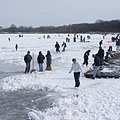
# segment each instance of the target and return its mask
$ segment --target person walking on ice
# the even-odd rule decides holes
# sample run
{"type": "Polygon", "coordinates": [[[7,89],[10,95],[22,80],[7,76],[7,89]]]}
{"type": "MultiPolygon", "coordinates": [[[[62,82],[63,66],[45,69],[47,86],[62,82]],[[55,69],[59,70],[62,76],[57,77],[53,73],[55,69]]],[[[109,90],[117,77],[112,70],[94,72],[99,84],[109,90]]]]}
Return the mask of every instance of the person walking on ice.
{"type": "Polygon", "coordinates": [[[18,44],[16,44],[15,46],[16,52],[18,49],[18,44]]]}
{"type": "Polygon", "coordinates": [[[76,34],[74,34],[73,42],[76,42],[76,34]]]}
{"type": "Polygon", "coordinates": [[[83,66],[85,63],[87,67],[88,63],[88,59],[89,53],[92,51],[90,50],[89,50],[85,52],[84,55],[84,59],[83,66]]]}
{"type": "Polygon", "coordinates": [[[10,43],[10,38],[8,38],[8,39],[10,43]]]}
{"type": "Polygon", "coordinates": [[[67,47],[66,43],[64,41],[62,44],[63,49],[62,52],[64,52],[66,47],[67,47]]]}
{"type": "Polygon", "coordinates": [[[99,47],[102,47],[103,40],[102,39],[99,43],[99,47]]]}
{"type": "Polygon", "coordinates": [[[74,57],[72,60],[73,63],[71,68],[69,72],[70,74],[74,69],[74,75],[75,83],[75,87],[79,87],[80,85],[80,81],[79,80],[80,76],[80,72],[82,72],[82,70],[79,64],[74,57]]]}
{"type": "Polygon", "coordinates": [[[60,46],[58,42],[57,41],[55,45],[56,51],[56,52],[60,52],[60,49],[59,51],[60,47],[60,46]]]}
{"type": "Polygon", "coordinates": [[[25,73],[29,73],[30,71],[30,65],[32,58],[31,54],[30,56],[30,50],[29,52],[28,50],[27,55],[24,56],[24,60],[26,64],[25,73]]]}
{"type": "Polygon", "coordinates": [[[39,72],[43,72],[43,65],[45,57],[44,56],[40,50],[38,57],[37,56],[37,60],[39,65],[39,72]]]}

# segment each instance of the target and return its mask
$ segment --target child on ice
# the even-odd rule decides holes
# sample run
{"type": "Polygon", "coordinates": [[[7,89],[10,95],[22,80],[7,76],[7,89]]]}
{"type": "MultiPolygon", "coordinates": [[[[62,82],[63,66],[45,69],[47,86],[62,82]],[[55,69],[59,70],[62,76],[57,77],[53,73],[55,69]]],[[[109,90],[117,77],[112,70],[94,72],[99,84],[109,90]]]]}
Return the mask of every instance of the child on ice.
{"type": "Polygon", "coordinates": [[[75,83],[75,87],[79,87],[80,85],[80,80],[79,82],[80,74],[80,70],[82,73],[82,70],[78,62],[77,63],[75,58],[73,58],[72,61],[73,63],[71,68],[69,72],[70,74],[74,69],[74,75],[75,83]]]}

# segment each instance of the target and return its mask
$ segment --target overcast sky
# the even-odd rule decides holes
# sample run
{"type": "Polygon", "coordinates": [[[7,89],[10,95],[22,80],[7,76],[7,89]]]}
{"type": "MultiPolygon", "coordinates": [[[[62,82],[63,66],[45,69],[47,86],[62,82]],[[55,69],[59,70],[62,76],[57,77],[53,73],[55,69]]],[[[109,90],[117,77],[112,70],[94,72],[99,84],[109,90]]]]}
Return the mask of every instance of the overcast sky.
{"type": "Polygon", "coordinates": [[[20,25],[27,26],[32,26],[36,27],[41,26],[53,26],[53,25],[57,26],[66,24],[66,25],[70,24],[83,23],[90,22],[88,23],[94,22],[99,19],[106,20],[120,19],[120,0],[0,0],[0,26],[8,27],[12,24],[14,24],[17,26],[22,26],[20,25]]]}

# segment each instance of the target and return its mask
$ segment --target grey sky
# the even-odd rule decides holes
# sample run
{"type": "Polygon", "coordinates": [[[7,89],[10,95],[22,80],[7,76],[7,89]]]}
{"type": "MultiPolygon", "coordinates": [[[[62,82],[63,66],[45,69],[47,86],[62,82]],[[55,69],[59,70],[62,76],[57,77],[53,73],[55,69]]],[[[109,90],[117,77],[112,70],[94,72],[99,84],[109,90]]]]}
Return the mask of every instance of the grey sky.
{"type": "Polygon", "coordinates": [[[49,26],[53,25],[57,26],[59,25],[70,24],[90,22],[94,22],[98,19],[106,20],[119,19],[120,19],[120,12],[119,14],[120,8],[120,0],[0,0],[0,26],[9,26],[12,24],[14,24],[18,26],[24,25],[25,26],[32,26],[36,27],[41,26],[49,26]]]}

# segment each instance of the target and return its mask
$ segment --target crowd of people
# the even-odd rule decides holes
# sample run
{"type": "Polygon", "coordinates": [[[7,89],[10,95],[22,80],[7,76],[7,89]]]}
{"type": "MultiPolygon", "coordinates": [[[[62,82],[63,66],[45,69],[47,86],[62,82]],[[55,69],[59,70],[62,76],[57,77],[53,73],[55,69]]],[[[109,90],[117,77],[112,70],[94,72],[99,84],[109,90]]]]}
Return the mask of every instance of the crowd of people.
{"type": "MultiPolygon", "coordinates": [[[[74,34],[73,41],[74,42],[76,42],[78,40],[81,42],[86,42],[86,37],[87,39],[91,39],[91,37],[89,35],[85,37],[86,36],[74,34]]],[[[70,37],[69,33],[67,38],[66,36],[66,42],[70,43],[68,42],[70,42],[70,38],[68,37],[70,37]]]]}
{"type": "MultiPolygon", "coordinates": [[[[37,56],[37,60],[39,67],[39,72],[43,72],[43,64],[46,56],[46,69],[44,70],[52,70],[51,65],[52,61],[52,57],[50,51],[47,51],[47,55],[45,56],[43,55],[41,51],[40,50],[38,57],[37,56]]],[[[30,64],[32,60],[32,55],[31,57],[30,52],[29,50],[25,56],[24,55],[24,60],[26,64],[25,73],[29,73],[30,71],[30,64]]],[[[55,45],[56,51],[56,52],[60,52],[60,46],[58,42],[57,41],[55,45]]],[[[66,47],[67,47],[66,43],[64,42],[63,42],[61,47],[63,47],[62,53],[63,52],[64,52],[66,47]]],[[[18,47],[16,43],[16,50],[17,52],[17,47],[18,47]]]]}
{"type": "MultiPolygon", "coordinates": [[[[52,70],[51,66],[52,60],[51,54],[50,51],[47,51],[47,55],[45,56],[43,55],[41,51],[40,50],[38,57],[37,56],[37,60],[39,67],[39,72],[43,72],[43,65],[45,57],[46,57],[46,70],[52,70]]],[[[30,72],[30,68],[32,59],[32,57],[30,53],[30,52],[29,50],[25,56],[24,55],[24,60],[26,64],[25,73],[29,73],[30,72]]]]}
{"type": "MultiPolygon", "coordinates": [[[[107,61],[108,62],[109,57],[113,57],[112,50],[112,46],[109,46],[109,48],[106,53],[106,57],[103,49],[102,47],[103,41],[102,39],[99,43],[99,49],[97,53],[92,55],[93,59],[94,59],[94,63],[92,64],[93,68],[93,74],[92,79],[95,79],[97,74],[98,79],[99,78],[101,78],[100,73],[100,69],[102,69],[103,63],[104,65],[107,61]]],[[[73,70],[74,72],[74,77],[75,83],[75,87],[79,87],[80,85],[80,73],[83,73],[81,68],[79,64],[76,59],[77,58],[73,58],[72,61],[73,63],[71,68],[69,72],[70,74],[73,70]]],[[[38,57],[37,56],[37,61],[39,65],[39,72],[43,72],[43,65],[45,58],[45,57],[40,50],[38,57]]],[[[50,52],[51,51],[48,51],[46,57],[47,65],[46,70],[52,70],[51,68],[51,64],[52,58],[50,52]]],[[[84,54],[84,60],[83,65],[89,66],[88,65],[89,56],[91,51],[91,50],[87,50],[84,54]]],[[[26,62],[25,57],[24,59],[26,63],[26,66],[25,73],[29,73],[27,72],[30,71],[30,63],[32,59],[32,56],[30,55],[29,50],[27,56],[31,56],[27,58],[31,59],[26,62]]],[[[56,51],[58,54],[60,51],[60,45],[57,41],[55,45],[56,51]]],[[[62,48],[63,46],[62,52],[64,52],[66,47],[67,47],[66,43],[64,41],[61,46],[62,48]]],[[[76,35],[74,35],[73,40],[73,42],[76,42],[76,35]]],[[[80,36],[80,39],[84,40],[86,38],[82,38],[82,36],[80,36]]],[[[70,38],[66,38],[66,40],[70,41],[70,38]]],[[[87,36],[88,39],[90,39],[90,36],[87,36]]]]}
{"type": "MultiPolygon", "coordinates": [[[[92,79],[95,79],[97,74],[97,78],[101,78],[100,70],[101,70],[103,65],[106,64],[106,61],[107,63],[110,57],[114,57],[114,54],[112,52],[112,46],[109,46],[109,48],[106,53],[106,56],[105,56],[103,48],[102,47],[103,41],[102,39],[99,43],[99,48],[98,53],[92,55],[93,59],[94,59],[94,63],[92,64],[93,68],[93,72],[92,79]]],[[[82,73],[82,70],[79,64],[77,63],[75,58],[71,60],[73,61],[73,63],[71,68],[70,73],[74,70],[75,87],[79,87],[80,83],[79,79],[80,77],[80,70],[82,73]]],[[[83,65],[86,64],[84,65],[88,66],[88,61],[91,50],[87,50],[84,54],[84,60],[83,65]]]]}
{"type": "MultiPolygon", "coordinates": [[[[99,77],[100,79],[100,70],[105,63],[108,62],[109,58],[110,57],[114,57],[114,55],[112,53],[112,46],[109,46],[109,48],[106,53],[106,57],[103,49],[102,47],[103,41],[102,39],[99,43],[99,49],[97,53],[92,55],[93,59],[94,59],[94,63],[92,64],[93,68],[93,74],[92,79],[95,79],[97,74],[98,79],[99,77]]],[[[43,68],[43,64],[46,57],[46,69],[44,70],[52,70],[51,66],[52,62],[52,57],[50,51],[47,51],[47,54],[44,56],[42,53],[42,51],[40,51],[37,58],[37,62],[39,67],[39,72],[43,72],[44,71],[43,68]]],[[[81,68],[78,62],[77,62],[76,58],[73,58],[72,61],[73,63],[71,68],[69,72],[70,74],[73,70],[74,71],[75,87],[79,87],[80,85],[79,77],[80,79],[80,73],[83,73],[81,68]]],[[[25,73],[29,73],[30,71],[31,64],[32,58],[33,60],[31,53],[30,55],[30,51],[29,50],[25,56],[24,55],[24,60],[26,64],[25,71],[25,73]]],[[[68,42],[70,42],[70,38],[68,38],[69,36],[69,34],[67,38],[66,38],[66,42],[65,42],[61,43],[63,44],[61,46],[57,41],[55,44],[56,52],[59,53],[60,51],[60,47],[64,47],[62,49],[62,53],[63,51],[64,53],[67,46],[67,44],[65,43],[68,42]]],[[[88,66],[88,63],[89,57],[91,50],[87,50],[84,54],[84,61],[82,65],[84,65],[88,66]]],[[[85,37],[76,35],[77,34],[74,34],[73,41],[74,42],[76,42],[76,38],[79,38],[80,36],[80,41],[85,42],[85,37]]],[[[120,39],[117,39],[116,41],[116,45],[117,47],[120,46],[120,39]]],[[[16,52],[18,49],[18,44],[16,44],[15,46],[16,52]]],[[[87,39],[90,39],[90,36],[87,36],[87,39]]],[[[10,38],[8,38],[8,39],[10,43],[10,38]]],[[[45,36],[42,37],[45,38],[45,36]]],[[[51,37],[49,36],[48,36],[49,38],[51,37]]],[[[120,37],[116,37],[119,38],[120,38],[120,37]]]]}

